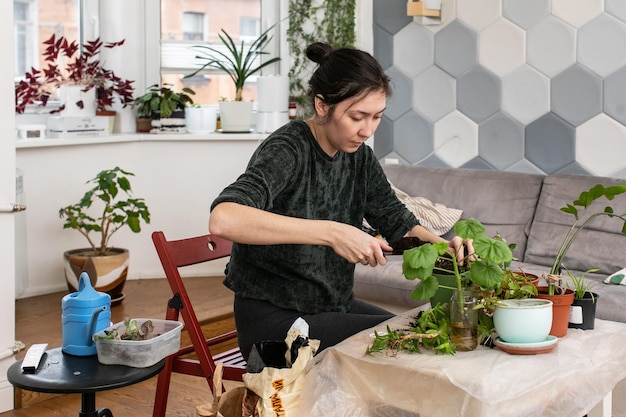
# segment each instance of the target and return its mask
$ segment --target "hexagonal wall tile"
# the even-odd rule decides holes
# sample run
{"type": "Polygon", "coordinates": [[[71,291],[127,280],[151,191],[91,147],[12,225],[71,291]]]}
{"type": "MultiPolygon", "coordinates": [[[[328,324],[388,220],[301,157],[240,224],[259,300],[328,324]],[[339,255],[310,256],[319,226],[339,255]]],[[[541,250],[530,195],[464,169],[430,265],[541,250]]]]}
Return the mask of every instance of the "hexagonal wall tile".
{"type": "Polygon", "coordinates": [[[373,35],[374,51],[376,58],[380,64],[384,68],[390,68],[393,64],[393,36],[379,26],[373,24],[373,35]]]}
{"type": "MultiPolygon", "coordinates": [[[[457,0],[442,0],[441,11],[441,18],[439,24],[427,25],[423,26],[434,33],[436,33],[445,28],[449,24],[457,19],[456,11],[457,7],[457,0]]],[[[414,20],[418,20],[415,17],[414,20]]]]}
{"type": "Polygon", "coordinates": [[[610,176],[626,167],[626,127],[620,124],[606,115],[602,114],[584,123],[576,129],[576,161],[586,168],[597,175],[604,176],[610,176]],[[600,140],[602,146],[598,146],[600,140]]]}
{"type": "Polygon", "coordinates": [[[374,144],[373,148],[376,156],[379,159],[393,151],[393,122],[387,117],[383,115],[381,122],[378,127],[374,135],[374,144]]]}
{"type": "Polygon", "coordinates": [[[448,25],[435,35],[435,64],[453,76],[457,77],[477,64],[478,60],[478,34],[460,21],[456,20],[448,25]]]}
{"type": "Polygon", "coordinates": [[[526,0],[522,1],[516,0],[502,0],[502,13],[505,18],[525,29],[529,28],[542,19],[550,14],[550,2],[545,0],[526,0]]]}
{"type": "Polygon", "coordinates": [[[436,66],[432,66],[413,80],[413,108],[423,114],[433,122],[454,110],[456,105],[456,84],[455,80],[442,70],[436,66]]]}
{"type": "Polygon", "coordinates": [[[468,1],[466,0],[457,2],[457,18],[478,31],[480,31],[492,23],[501,16],[501,4],[500,0],[474,0],[468,1]]]}
{"type": "Polygon", "coordinates": [[[599,16],[582,27],[578,31],[578,62],[603,77],[612,73],[626,64],[626,42],[618,42],[617,39],[626,39],[626,24],[607,14],[604,13],[599,16]]]}
{"type": "Polygon", "coordinates": [[[438,121],[435,125],[434,130],[434,138],[435,154],[443,161],[450,166],[455,167],[459,167],[476,157],[478,154],[478,126],[470,119],[458,111],[454,111],[438,121]]]}
{"type": "Polygon", "coordinates": [[[569,164],[575,160],[574,148],[575,140],[575,129],[565,121],[552,113],[549,113],[527,126],[525,130],[525,155],[526,159],[548,174],[553,173],[569,164]]]}
{"type": "Polygon", "coordinates": [[[412,80],[400,71],[396,67],[392,67],[385,72],[390,79],[392,90],[392,95],[387,100],[387,107],[384,114],[391,120],[395,120],[410,109],[412,105],[412,80]]]}
{"type": "Polygon", "coordinates": [[[410,76],[415,76],[433,64],[434,60],[434,34],[417,23],[411,23],[394,35],[393,45],[394,63],[397,67],[410,76]]]}
{"type": "Polygon", "coordinates": [[[604,112],[625,125],[626,125],[626,67],[624,67],[608,77],[604,79],[603,86],[603,100],[604,98],[603,106],[604,112]]]}
{"type": "Polygon", "coordinates": [[[504,113],[498,112],[493,116],[481,123],[478,128],[478,150],[480,157],[492,165],[499,170],[503,170],[517,161],[523,159],[524,151],[524,126],[504,113]]]}
{"type": "Polygon", "coordinates": [[[551,84],[551,107],[553,112],[575,126],[577,126],[593,117],[602,111],[602,81],[597,75],[577,64],[561,73],[552,79],[551,84]]]}
{"type": "Polygon", "coordinates": [[[502,79],[502,110],[524,124],[528,124],[544,114],[550,111],[550,80],[545,76],[536,70],[527,65],[525,65],[506,76],[502,79]]]}
{"type": "Polygon", "coordinates": [[[503,76],[522,65],[525,60],[525,32],[521,29],[506,19],[499,19],[486,28],[481,34],[479,40],[479,63],[499,76],[503,76]]]}
{"type": "Polygon", "coordinates": [[[572,65],[576,62],[576,34],[574,29],[560,20],[551,15],[544,19],[528,30],[526,38],[527,46],[527,63],[540,71],[549,77],[553,77],[572,65]]]}
{"type": "Polygon", "coordinates": [[[626,2],[623,0],[605,0],[605,12],[609,13],[624,22],[626,22],[626,2]]]}
{"type": "Polygon", "coordinates": [[[406,14],[406,0],[389,0],[384,2],[376,1],[372,2],[372,9],[373,23],[379,26],[391,34],[394,34],[412,21],[412,18],[406,14]]]}
{"type": "Polygon", "coordinates": [[[457,79],[457,109],[474,121],[478,123],[486,119],[500,109],[501,101],[501,80],[489,71],[482,67],[478,66],[467,72],[457,79]]]}
{"type": "Polygon", "coordinates": [[[602,13],[604,0],[552,0],[552,14],[558,17],[576,28],[580,27],[602,13]]]}
{"type": "Polygon", "coordinates": [[[429,157],[433,148],[433,124],[422,116],[412,111],[405,114],[394,123],[393,137],[394,151],[411,164],[415,164],[429,157]]]}

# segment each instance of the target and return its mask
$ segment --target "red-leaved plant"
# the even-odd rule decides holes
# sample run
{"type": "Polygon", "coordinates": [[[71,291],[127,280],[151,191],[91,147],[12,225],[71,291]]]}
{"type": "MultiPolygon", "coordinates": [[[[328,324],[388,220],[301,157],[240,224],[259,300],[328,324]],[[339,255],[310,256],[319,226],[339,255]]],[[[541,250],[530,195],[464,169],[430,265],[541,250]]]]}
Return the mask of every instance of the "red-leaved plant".
{"type": "MultiPolygon", "coordinates": [[[[25,74],[25,79],[18,82],[15,86],[16,106],[16,113],[23,113],[27,105],[39,103],[44,107],[56,89],[63,85],[77,85],[84,86],[84,92],[96,88],[97,111],[107,110],[113,103],[116,94],[124,108],[133,102],[134,82],[120,78],[113,71],[105,69],[99,58],[99,53],[102,47],[113,48],[123,45],[125,40],[105,44],[99,38],[93,41],[89,41],[82,45],[82,51],[79,51],[79,46],[76,41],[69,42],[63,35],[57,38],[54,34],[42,44],[47,45],[43,57],[48,66],[42,70],[33,68],[25,74]]],[[[64,104],[57,110],[50,111],[52,113],[63,111],[64,104]]]]}

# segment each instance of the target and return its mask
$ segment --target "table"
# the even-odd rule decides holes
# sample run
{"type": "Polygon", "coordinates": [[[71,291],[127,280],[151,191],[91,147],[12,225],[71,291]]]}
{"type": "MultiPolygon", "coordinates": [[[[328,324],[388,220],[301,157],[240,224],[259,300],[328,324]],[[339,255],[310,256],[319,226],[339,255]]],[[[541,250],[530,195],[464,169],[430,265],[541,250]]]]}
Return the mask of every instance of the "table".
{"type": "Polygon", "coordinates": [[[300,401],[300,416],[344,417],[348,416],[465,417],[487,416],[510,417],[569,417],[611,415],[611,392],[615,385],[626,377],[626,324],[596,319],[595,330],[570,329],[551,352],[538,355],[511,355],[496,348],[492,349],[482,346],[471,352],[458,352],[454,355],[437,355],[427,350],[420,354],[400,353],[396,356],[385,353],[365,354],[366,347],[371,343],[373,330],[384,331],[388,323],[391,328],[405,328],[417,312],[412,310],[373,328],[359,333],[319,354],[306,377],[300,401]]]}
{"type": "Polygon", "coordinates": [[[76,356],[63,353],[61,348],[48,349],[37,373],[23,373],[21,368],[22,360],[11,365],[7,373],[7,380],[16,387],[32,391],[48,393],[81,393],[81,409],[79,413],[79,417],[112,417],[112,412],[106,408],[96,409],[95,394],[100,391],[119,388],[141,382],[159,373],[164,365],[165,359],[152,366],[145,368],[136,368],[119,365],[103,365],[98,362],[97,356],[76,356]]]}

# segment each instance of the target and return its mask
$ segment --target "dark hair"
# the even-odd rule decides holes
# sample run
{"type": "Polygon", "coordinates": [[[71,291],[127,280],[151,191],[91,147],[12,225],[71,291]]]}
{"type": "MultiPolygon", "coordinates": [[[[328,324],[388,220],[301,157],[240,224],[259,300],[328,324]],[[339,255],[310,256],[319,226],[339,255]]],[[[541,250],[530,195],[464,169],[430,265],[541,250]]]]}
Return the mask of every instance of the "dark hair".
{"type": "Polygon", "coordinates": [[[307,57],[318,65],[309,81],[309,89],[308,93],[314,108],[315,96],[319,97],[330,106],[328,116],[332,115],[337,104],[350,98],[376,91],[383,91],[387,97],[391,95],[391,90],[389,79],[376,59],[367,52],[352,48],[341,48],[335,49],[327,43],[317,42],[308,46],[306,50],[307,57]]]}

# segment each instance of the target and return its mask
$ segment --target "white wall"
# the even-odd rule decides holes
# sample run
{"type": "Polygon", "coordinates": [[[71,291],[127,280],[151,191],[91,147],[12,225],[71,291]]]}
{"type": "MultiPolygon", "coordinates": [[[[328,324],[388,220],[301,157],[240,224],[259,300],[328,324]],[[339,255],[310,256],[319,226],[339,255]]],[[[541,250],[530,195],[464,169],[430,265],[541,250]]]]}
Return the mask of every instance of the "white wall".
{"type": "MultiPolygon", "coordinates": [[[[227,140],[164,140],[158,137],[136,135],[128,141],[115,142],[113,137],[96,144],[46,147],[20,147],[17,151],[17,166],[23,171],[27,210],[26,229],[26,254],[27,286],[18,299],[66,289],[63,268],[63,251],[87,246],[87,241],[75,230],[62,228],[63,223],[58,214],[59,208],[77,202],[88,188],[85,182],[93,177],[101,170],[118,166],[135,174],[131,182],[135,197],[144,197],[152,215],[151,224],[143,228],[141,234],[135,234],[125,227],[112,237],[112,245],[128,248],[131,254],[129,279],[163,277],[163,273],[151,240],[151,231],[163,230],[169,238],[179,238],[206,233],[208,229],[209,208],[212,201],[224,187],[232,182],[243,172],[252,153],[258,144],[260,136],[252,134],[247,140],[234,140],[226,134],[227,140]]],[[[204,268],[195,273],[218,275],[223,273],[223,265],[218,265],[208,269],[204,268]]],[[[56,139],[44,139],[51,142],[56,139]]]]}

